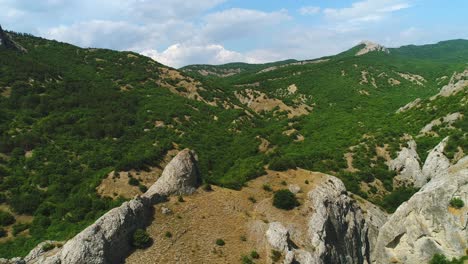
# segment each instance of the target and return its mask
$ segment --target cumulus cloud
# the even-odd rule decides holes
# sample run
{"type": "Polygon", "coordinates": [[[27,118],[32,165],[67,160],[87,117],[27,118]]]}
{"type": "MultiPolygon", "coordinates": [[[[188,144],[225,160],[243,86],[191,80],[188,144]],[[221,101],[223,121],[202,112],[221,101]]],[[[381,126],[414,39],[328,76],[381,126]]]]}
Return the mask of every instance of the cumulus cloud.
{"type": "Polygon", "coordinates": [[[217,44],[199,45],[193,45],[177,43],[177,44],[172,45],[162,52],[158,52],[157,50],[147,50],[142,52],[142,54],[152,58],[164,64],[173,66],[174,67],[181,67],[190,64],[194,64],[202,62],[208,64],[222,64],[230,62],[238,62],[259,63],[260,61],[252,57],[247,56],[235,51],[228,50],[221,45],[217,44]]]}
{"type": "Polygon", "coordinates": [[[316,6],[305,6],[303,7],[302,7],[298,10],[301,15],[311,15],[318,14],[320,12],[321,8],[316,6]]]}
{"type": "Polygon", "coordinates": [[[352,22],[361,22],[378,21],[383,19],[390,13],[411,7],[408,2],[399,0],[365,0],[363,1],[355,2],[349,7],[337,9],[330,8],[324,9],[323,13],[324,13],[327,18],[332,20],[352,22]]]}

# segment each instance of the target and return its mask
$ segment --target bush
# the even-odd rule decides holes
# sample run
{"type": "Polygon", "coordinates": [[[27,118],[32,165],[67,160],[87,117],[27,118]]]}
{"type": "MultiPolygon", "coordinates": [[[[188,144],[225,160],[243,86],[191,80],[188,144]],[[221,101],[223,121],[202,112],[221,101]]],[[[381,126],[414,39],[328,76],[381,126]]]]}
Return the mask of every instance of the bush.
{"type": "Polygon", "coordinates": [[[289,169],[295,169],[297,166],[295,162],[290,158],[282,157],[284,158],[277,158],[279,157],[272,159],[269,165],[269,169],[277,171],[285,171],[289,169]]]}
{"type": "Polygon", "coordinates": [[[263,190],[270,192],[272,191],[272,187],[271,189],[270,185],[267,184],[263,184],[262,189],[263,187],[263,190]]]}
{"type": "Polygon", "coordinates": [[[257,251],[253,250],[250,254],[250,256],[254,259],[258,259],[260,257],[257,251]]]}
{"type": "Polygon", "coordinates": [[[144,185],[140,184],[139,186],[139,190],[143,193],[144,193],[149,189],[144,185]]]}
{"type": "Polygon", "coordinates": [[[450,200],[450,206],[454,208],[460,209],[460,208],[464,207],[464,201],[462,199],[455,197],[450,200]]]}
{"type": "Polygon", "coordinates": [[[178,202],[185,202],[185,201],[182,195],[179,195],[178,198],[178,202]]]}
{"type": "Polygon", "coordinates": [[[256,203],[256,199],[254,197],[250,196],[249,198],[248,196],[249,201],[253,202],[251,203],[256,203]]]}
{"type": "Polygon", "coordinates": [[[165,236],[167,238],[171,238],[172,237],[172,233],[168,231],[166,231],[165,236]]]}
{"type": "Polygon", "coordinates": [[[222,239],[217,239],[215,243],[216,243],[216,245],[220,246],[224,246],[225,245],[225,241],[222,239]]]}
{"type": "Polygon", "coordinates": [[[134,233],[132,239],[132,245],[136,248],[142,249],[145,248],[149,247],[151,244],[152,240],[149,235],[145,230],[141,229],[137,229],[134,233]]]}
{"type": "Polygon", "coordinates": [[[206,184],[203,185],[203,190],[205,190],[207,192],[213,191],[211,184],[206,183],[206,184]]]}
{"type": "Polygon", "coordinates": [[[15,221],[15,219],[13,215],[8,212],[2,211],[0,211],[0,225],[5,226],[7,226],[13,224],[15,221]]]}
{"type": "Polygon", "coordinates": [[[431,260],[430,260],[429,264],[463,264],[465,260],[468,260],[468,256],[465,256],[458,259],[454,258],[450,261],[451,260],[448,260],[446,256],[442,254],[435,254],[431,260]]]}
{"type": "Polygon", "coordinates": [[[273,202],[274,206],[280,209],[289,210],[290,210],[294,208],[300,204],[297,200],[296,196],[290,191],[286,189],[285,189],[277,191],[274,195],[273,202]]]}
{"type": "Polygon", "coordinates": [[[271,253],[271,259],[274,263],[280,260],[281,256],[281,252],[280,252],[276,250],[272,250],[271,253]]]}
{"type": "Polygon", "coordinates": [[[241,260],[242,264],[254,264],[254,261],[248,256],[244,256],[246,255],[242,256],[241,260]]]}
{"type": "Polygon", "coordinates": [[[4,228],[0,228],[0,238],[5,237],[7,236],[7,232],[4,228]]]}
{"type": "Polygon", "coordinates": [[[134,186],[139,186],[139,184],[140,184],[138,180],[132,177],[130,179],[129,177],[128,184],[134,186]]]}
{"type": "Polygon", "coordinates": [[[54,244],[50,243],[47,243],[42,246],[42,250],[46,252],[51,250],[55,248],[56,246],[54,244]]]}
{"type": "Polygon", "coordinates": [[[242,264],[254,264],[254,261],[248,256],[244,256],[246,255],[242,256],[241,260],[242,264]]]}
{"type": "Polygon", "coordinates": [[[30,226],[30,224],[24,223],[18,223],[14,225],[13,224],[12,234],[15,236],[22,232],[22,231],[27,230],[30,226]]]}

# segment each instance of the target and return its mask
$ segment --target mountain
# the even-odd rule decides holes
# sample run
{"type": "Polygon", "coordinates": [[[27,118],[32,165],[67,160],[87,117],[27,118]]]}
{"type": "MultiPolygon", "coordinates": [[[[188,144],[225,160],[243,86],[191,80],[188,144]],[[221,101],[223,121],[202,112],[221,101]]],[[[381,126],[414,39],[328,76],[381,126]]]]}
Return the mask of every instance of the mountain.
{"type": "MultiPolygon", "coordinates": [[[[349,198],[374,203],[390,214],[433,178],[422,165],[430,150],[447,137],[447,144],[443,152],[451,166],[460,161],[468,150],[466,108],[468,77],[467,64],[468,40],[456,40],[421,46],[409,46],[393,49],[366,42],[335,56],[303,61],[290,60],[265,64],[192,65],[177,70],[135,53],[98,49],[86,49],[19,33],[7,32],[8,38],[28,52],[0,48],[0,183],[1,219],[5,219],[0,249],[0,257],[24,256],[35,246],[45,240],[65,241],[69,239],[107,212],[151,188],[173,156],[188,147],[197,153],[197,169],[203,183],[217,185],[214,196],[223,201],[233,197],[244,201],[262,191],[262,201],[268,202],[272,194],[262,187],[277,173],[282,176],[271,185],[277,191],[289,178],[308,192],[313,188],[302,183],[306,180],[312,182],[315,178],[304,178],[290,171],[297,169],[326,173],[338,181],[351,193],[349,198]]],[[[203,214],[209,212],[211,196],[201,196],[200,204],[189,201],[186,206],[207,206],[203,214]]],[[[218,209],[229,207],[236,212],[235,205],[217,203],[218,209]]],[[[238,203],[248,212],[253,213],[250,203],[238,203]]],[[[353,200],[343,199],[339,205],[351,206],[353,200]]],[[[220,212],[212,221],[224,222],[220,212]]],[[[361,252],[359,256],[370,258],[370,252],[361,252]]],[[[264,217],[266,221],[280,221],[275,217],[264,217]]],[[[335,257],[348,254],[337,249],[335,257]]],[[[233,226],[244,223],[232,221],[233,226]]]]}

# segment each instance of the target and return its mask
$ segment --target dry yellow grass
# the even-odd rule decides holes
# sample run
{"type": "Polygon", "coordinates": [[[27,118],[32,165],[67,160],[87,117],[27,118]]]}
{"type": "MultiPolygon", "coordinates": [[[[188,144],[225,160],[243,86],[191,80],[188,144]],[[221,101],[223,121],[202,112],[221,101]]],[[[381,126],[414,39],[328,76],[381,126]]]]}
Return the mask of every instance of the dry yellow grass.
{"type": "Polygon", "coordinates": [[[270,263],[269,255],[271,251],[265,240],[265,233],[268,228],[268,223],[279,221],[286,225],[293,231],[296,243],[300,246],[305,245],[307,240],[307,218],[310,208],[304,199],[308,191],[324,179],[324,174],[299,169],[283,172],[267,171],[267,174],[252,181],[240,191],[232,190],[213,186],[213,191],[209,192],[199,189],[195,195],[184,197],[185,202],[179,202],[177,197],[172,197],[168,202],[156,205],[155,210],[154,220],[147,230],[154,240],[154,244],[148,249],[136,251],[126,259],[126,263],[132,264],[147,263],[240,263],[242,255],[248,255],[252,250],[256,250],[261,256],[255,263],[270,263]],[[302,206],[290,211],[281,210],[272,206],[273,192],[267,191],[262,187],[267,183],[274,191],[288,188],[288,184],[297,184],[301,189],[297,196],[302,206]],[[161,213],[162,206],[171,209],[173,213],[165,215],[161,213]],[[215,241],[220,238],[227,243],[223,246],[216,246],[215,241]],[[169,238],[165,236],[166,231],[173,235],[169,238]],[[256,200],[255,204],[249,198],[256,200]]]}

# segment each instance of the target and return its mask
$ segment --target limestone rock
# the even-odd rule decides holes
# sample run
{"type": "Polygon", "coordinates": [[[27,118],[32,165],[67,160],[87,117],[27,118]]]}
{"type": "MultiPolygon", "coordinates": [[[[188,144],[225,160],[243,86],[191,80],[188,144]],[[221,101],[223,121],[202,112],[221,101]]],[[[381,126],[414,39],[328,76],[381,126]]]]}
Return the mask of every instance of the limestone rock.
{"type": "MultiPolygon", "coordinates": [[[[281,252],[284,257],[284,263],[312,263],[316,264],[329,263],[370,263],[370,250],[368,236],[368,226],[366,222],[370,217],[365,215],[356,201],[348,196],[344,185],[338,178],[331,176],[326,176],[324,180],[308,193],[304,206],[304,211],[309,212],[306,216],[308,220],[307,225],[307,242],[301,241],[295,234],[294,227],[290,230],[281,223],[277,222],[270,223],[266,234],[267,242],[272,248],[281,252]],[[299,243],[295,243],[294,239],[298,239],[299,243]]],[[[386,217],[380,218],[378,215],[372,224],[381,225],[386,217]]],[[[374,210],[378,211],[377,206],[374,210]]],[[[378,229],[377,225],[373,228],[378,229]]]]}
{"type": "Polygon", "coordinates": [[[413,101],[409,103],[404,106],[399,108],[396,112],[397,113],[401,113],[413,108],[417,106],[421,103],[422,100],[419,98],[418,98],[413,101]]]}
{"type": "Polygon", "coordinates": [[[56,254],[50,256],[45,254],[35,254],[34,251],[37,251],[40,245],[30,253],[26,259],[27,263],[58,264],[104,263],[120,263],[131,249],[131,237],[136,229],[144,227],[151,214],[150,202],[147,199],[137,198],[123,204],[119,207],[111,210],[100,218],[93,224],[68,241],[56,254]]]}
{"type": "Polygon", "coordinates": [[[295,194],[299,193],[301,190],[300,186],[295,184],[290,184],[288,187],[289,191],[290,191],[295,194]]]}
{"type": "Polygon", "coordinates": [[[4,31],[3,30],[1,26],[0,27],[0,48],[4,47],[5,48],[15,50],[22,52],[26,52],[26,49],[25,49],[20,45],[15,42],[10,36],[9,34],[4,31]]]}
{"type": "Polygon", "coordinates": [[[416,143],[413,139],[408,142],[408,147],[404,147],[398,154],[397,158],[389,162],[389,166],[390,170],[394,170],[398,173],[399,179],[412,184],[417,187],[420,187],[426,183],[427,181],[423,174],[421,170],[420,163],[420,159],[418,154],[416,150],[416,143]]]}
{"type": "Polygon", "coordinates": [[[360,45],[364,45],[364,47],[356,53],[356,56],[360,56],[366,54],[370,52],[377,51],[388,53],[390,53],[390,51],[382,45],[368,41],[364,41],[360,43],[360,45]]]}
{"type": "Polygon", "coordinates": [[[198,166],[198,158],[194,151],[188,149],[184,149],[173,158],[165,168],[160,178],[149,189],[143,196],[152,200],[153,200],[159,196],[166,196],[174,194],[192,194],[196,189],[200,182],[198,166]]]}
{"type": "Polygon", "coordinates": [[[451,172],[441,172],[405,203],[401,205],[385,224],[381,228],[373,255],[373,263],[427,263],[435,253],[442,253],[449,258],[463,256],[468,242],[468,213],[467,206],[460,209],[450,208],[449,203],[453,197],[461,197],[467,205],[468,189],[468,170],[465,166],[451,172]]]}
{"type": "Polygon", "coordinates": [[[450,166],[450,162],[443,152],[447,143],[449,138],[448,137],[443,140],[433,149],[429,153],[423,166],[422,171],[423,177],[426,179],[431,179],[447,171],[450,166]]]}
{"type": "Polygon", "coordinates": [[[455,94],[459,92],[464,90],[468,85],[468,80],[465,78],[468,77],[468,69],[465,69],[463,72],[459,73],[454,73],[451,78],[450,82],[448,84],[441,88],[440,92],[436,95],[430,98],[432,100],[436,99],[438,96],[447,97],[455,94]]]}
{"type": "Polygon", "coordinates": [[[313,255],[314,259],[314,263],[370,263],[370,250],[367,235],[368,228],[362,211],[354,199],[351,199],[347,194],[344,184],[337,178],[330,176],[327,180],[319,186],[308,193],[308,198],[312,203],[312,207],[314,211],[309,221],[309,234],[312,246],[315,250],[313,255]]]}

